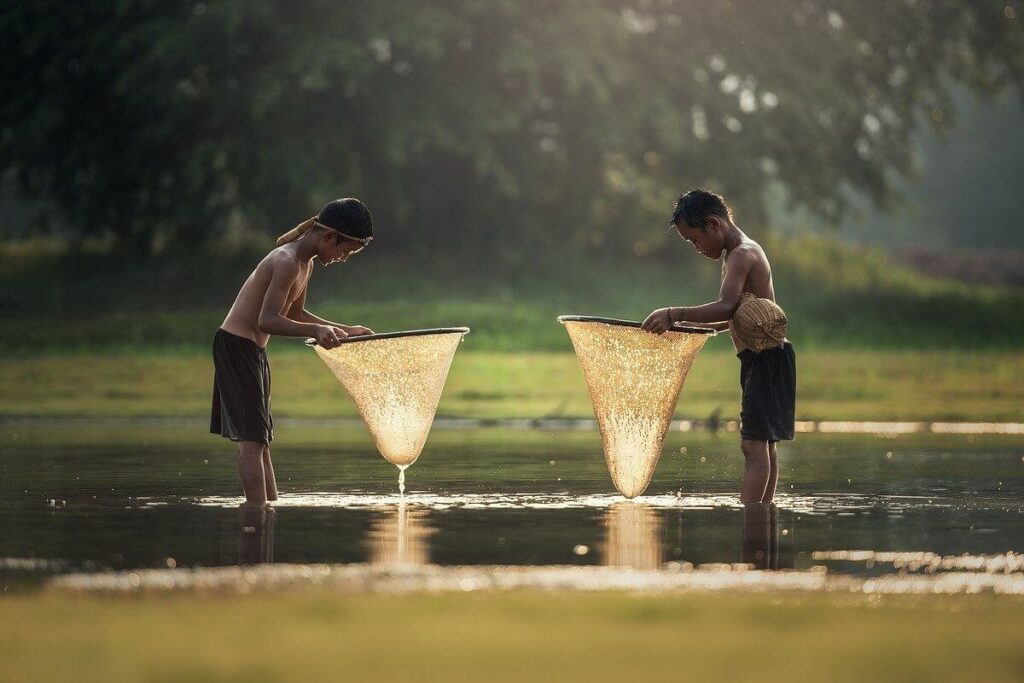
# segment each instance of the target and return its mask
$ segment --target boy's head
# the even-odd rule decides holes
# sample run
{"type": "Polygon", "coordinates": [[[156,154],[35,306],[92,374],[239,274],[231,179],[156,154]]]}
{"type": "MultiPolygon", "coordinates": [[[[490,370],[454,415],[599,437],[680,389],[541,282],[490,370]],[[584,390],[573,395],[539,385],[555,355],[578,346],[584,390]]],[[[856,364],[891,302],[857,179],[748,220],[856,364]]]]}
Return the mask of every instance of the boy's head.
{"type": "Polygon", "coordinates": [[[338,261],[345,262],[349,256],[362,250],[373,239],[372,230],[372,220],[368,208],[356,198],[344,198],[332,201],[325,205],[314,219],[313,228],[318,230],[317,238],[317,255],[322,265],[329,265],[338,261]]]}
{"type": "Polygon", "coordinates": [[[699,253],[713,260],[720,258],[725,248],[726,228],[732,223],[732,212],[722,196],[702,189],[694,189],[680,196],[676,203],[670,223],[684,239],[691,243],[699,253]]]}

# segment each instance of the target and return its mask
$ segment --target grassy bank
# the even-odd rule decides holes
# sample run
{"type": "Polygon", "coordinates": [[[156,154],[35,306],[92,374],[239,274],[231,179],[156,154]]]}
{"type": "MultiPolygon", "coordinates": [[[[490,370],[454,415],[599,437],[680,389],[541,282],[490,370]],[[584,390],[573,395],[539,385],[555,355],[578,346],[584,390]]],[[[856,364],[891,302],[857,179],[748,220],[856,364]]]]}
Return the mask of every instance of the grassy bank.
{"type": "MultiPolygon", "coordinates": [[[[420,256],[388,254],[383,246],[366,251],[344,265],[318,270],[309,289],[309,308],[329,319],[365,324],[379,331],[457,325],[473,327],[472,349],[483,351],[563,351],[569,348],[564,330],[553,321],[557,315],[572,313],[641,319],[656,306],[696,304],[717,298],[720,265],[697,256],[684,244],[673,243],[643,258],[629,253],[553,253],[456,255],[447,251],[420,256]]],[[[265,251],[251,248],[183,256],[166,255],[146,263],[119,261],[104,253],[69,254],[60,244],[0,244],[0,351],[9,356],[115,348],[207,350],[212,334],[249,271],[265,251]]],[[[851,248],[820,238],[800,237],[764,241],[771,255],[777,294],[790,319],[790,335],[802,349],[985,349],[1020,350],[1024,332],[1024,290],[974,286],[924,276],[892,263],[882,252],[851,248]]]]}
{"type": "Polygon", "coordinates": [[[1024,655],[1019,644],[1024,628],[1020,599],[987,596],[717,595],[630,596],[619,594],[499,594],[379,596],[340,596],[315,591],[307,594],[280,594],[255,597],[97,598],[44,595],[7,597],[0,626],[0,681],[263,681],[362,680],[410,681],[639,680],[647,679],[803,681],[1017,681],[1024,671],[1024,655]]]}
{"type": "MultiPolygon", "coordinates": [[[[827,351],[799,350],[798,418],[808,419],[1024,421],[1024,354],[996,351],[827,351]]],[[[195,352],[89,353],[12,358],[0,362],[0,416],[87,417],[208,417],[213,366],[207,354],[195,352]]],[[[437,414],[450,417],[592,417],[591,405],[575,357],[570,353],[489,353],[464,349],[458,352],[437,414]]],[[[313,353],[299,346],[277,344],[270,353],[274,382],[274,412],[276,417],[319,417],[355,416],[354,408],[341,386],[313,353]]],[[[691,370],[676,415],[703,419],[718,410],[724,419],[738,415],[738,362],[730,352],[727,338],[712,339],[691,370]]]]}

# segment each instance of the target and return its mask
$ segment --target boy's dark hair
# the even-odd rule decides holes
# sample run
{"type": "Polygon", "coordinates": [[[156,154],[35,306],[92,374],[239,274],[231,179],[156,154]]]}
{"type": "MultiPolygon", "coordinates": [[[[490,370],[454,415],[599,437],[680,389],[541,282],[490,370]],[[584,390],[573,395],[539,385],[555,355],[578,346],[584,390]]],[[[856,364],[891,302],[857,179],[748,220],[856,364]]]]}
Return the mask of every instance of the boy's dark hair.
{"type": "Polygon", "coordinates": [[[320,210],[316,220],[323,225],[350,236],[361,239],[372,237],[372,220],[369,210],[360,200],[353,198],[344,198],[331,201],[320,210]]]}
{"type": "Polygon", "coordinates": [[[706,230],[707,220],[710,216],[714,215],[727,220],[732,220],[732,211],[722,196],[703,189],[695,189],[682,194],[677,201],[669,225],[677,227],[681,222],[692,229],[706,230]]]}

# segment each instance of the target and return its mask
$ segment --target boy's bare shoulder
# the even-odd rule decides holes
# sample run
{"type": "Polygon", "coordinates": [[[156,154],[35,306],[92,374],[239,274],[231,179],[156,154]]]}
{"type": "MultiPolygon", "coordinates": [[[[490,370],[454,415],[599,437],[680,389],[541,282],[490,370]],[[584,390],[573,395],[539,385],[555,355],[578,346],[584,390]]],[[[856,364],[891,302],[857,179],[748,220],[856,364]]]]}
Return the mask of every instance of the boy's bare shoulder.
{"type": "Polygon", "coordinates": [[[283,247],[278,247],[267,254],[264,258],[259,267],[265,268],[274,274],[284,277],[298,277],[302,270],[302,264],[291,252],[283,247]]]}
{"type": "Polygon", "coordinates": [[[751,240],[746,240],[739,245],[728,254],[727,263],[734,265],[751,265],[761,262],[766,262],[766,257],[764,252],[760,245],[751,240]]]}

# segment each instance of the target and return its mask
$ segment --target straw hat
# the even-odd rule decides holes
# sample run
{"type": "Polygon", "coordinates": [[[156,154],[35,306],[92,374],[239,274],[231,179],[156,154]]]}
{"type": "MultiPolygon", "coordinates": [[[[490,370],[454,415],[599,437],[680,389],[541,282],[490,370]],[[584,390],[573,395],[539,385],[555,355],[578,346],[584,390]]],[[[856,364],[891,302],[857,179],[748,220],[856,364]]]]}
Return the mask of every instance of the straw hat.
{"type": "Polygon", "coordinates": [[[738,306],[731,320],[733,330],[739,339],[751,350],[758,352],[781,345],[786,337],[788,320],[784,311],[774,302],[747,292],[742,295],[738,306]]]}

